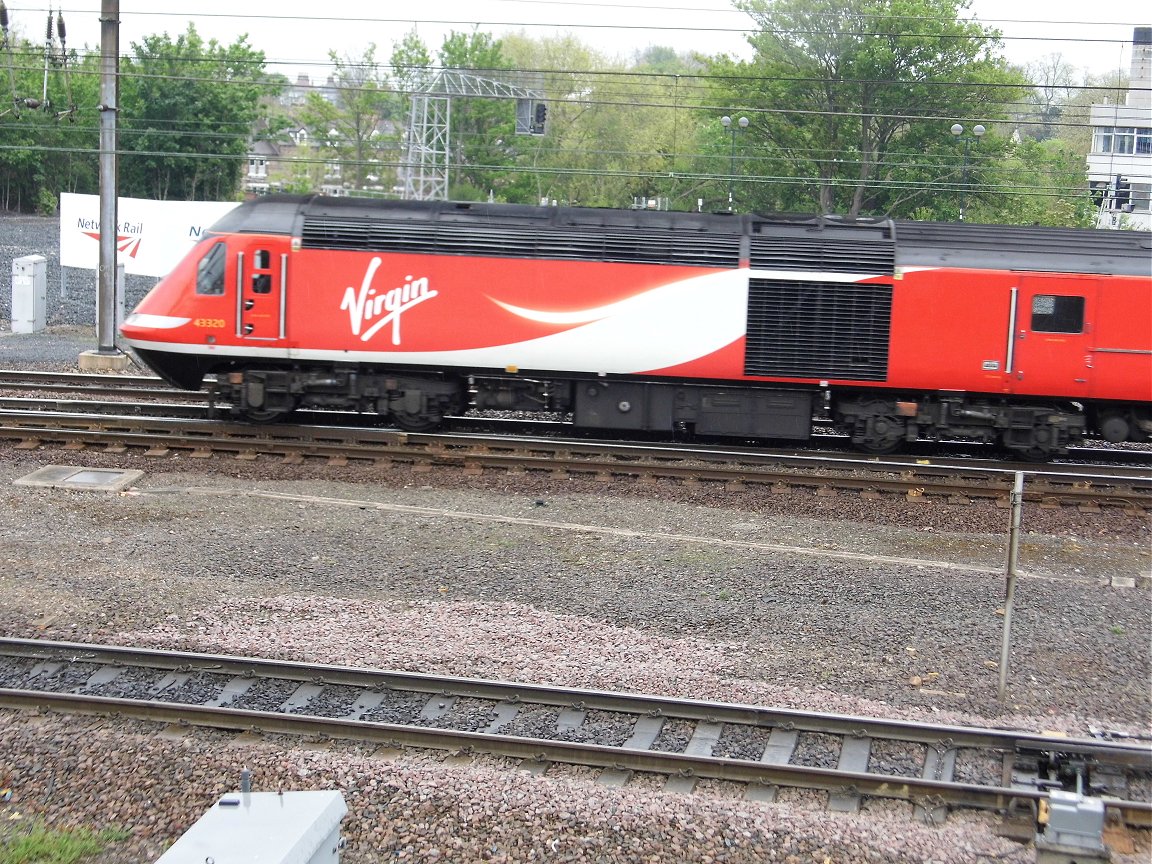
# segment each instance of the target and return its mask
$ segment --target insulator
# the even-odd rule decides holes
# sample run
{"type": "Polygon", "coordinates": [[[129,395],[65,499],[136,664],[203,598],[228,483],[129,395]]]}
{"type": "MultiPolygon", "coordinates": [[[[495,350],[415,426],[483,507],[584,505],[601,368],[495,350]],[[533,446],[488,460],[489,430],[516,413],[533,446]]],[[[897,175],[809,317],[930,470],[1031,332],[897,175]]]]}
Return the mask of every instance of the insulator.
{"type": "Polygon", "coordinates": [[[6,35],[9,27],[8,11],[4,3],[0,1],[0,27],[6,35]]]}
{"type": "Polygon", "coordinates": [[[53,36],[53,17],[51,11],[49,11],[47,19],[46,32],[46,40],[51,43],[53,36]]]}
{"type": "Polygon", "coordinates": [[[63,43],[66,39],[66,33],[65,24],[62,13],[58,12],[57,17],[57,31],[59,39],[63,43]]]}

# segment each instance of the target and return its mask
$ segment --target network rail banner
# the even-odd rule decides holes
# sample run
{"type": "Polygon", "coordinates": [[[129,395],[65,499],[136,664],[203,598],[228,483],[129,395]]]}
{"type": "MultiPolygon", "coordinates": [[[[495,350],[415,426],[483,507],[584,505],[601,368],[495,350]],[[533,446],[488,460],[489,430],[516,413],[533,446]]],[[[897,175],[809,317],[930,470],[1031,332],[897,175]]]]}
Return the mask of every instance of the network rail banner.
{"type": "MultiPolygon", "coordinates": [[[[118,198],[117,262],[124,265],[127,274],[161,277],[170,272],[214,222],[238,205],[232,202],[157,201],[145,199],[118,198]]],[[[64,193],[60,195],[60,266],[96,270],[99,265],[100,215],[99,196],[64,193]]]]}

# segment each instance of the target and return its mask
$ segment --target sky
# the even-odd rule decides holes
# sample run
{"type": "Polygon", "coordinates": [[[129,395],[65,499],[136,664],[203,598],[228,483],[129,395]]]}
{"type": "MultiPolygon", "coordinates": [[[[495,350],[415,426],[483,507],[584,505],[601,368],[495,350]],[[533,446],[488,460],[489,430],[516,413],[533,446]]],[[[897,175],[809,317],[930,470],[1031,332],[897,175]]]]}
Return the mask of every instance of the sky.
{"type": "MultiPolygon", "coordinates": [[[[378,45],[378,57],[388,58],[392,43],[414,28],[433,52],[450,30],[466,31],[476,26],[495,35],[520,30],[534,37],[570,33],[605,54],[627,60],[649,45],[666,45],[682,52],[725,53],[748,60],[752,53],[744,37],[752,21],[728,0],[599,0],[581,3],[564,0],[421,0],[404,4],[362,0],[279,0],[259,3],[234,0],[183,0],[160,3],[155,0],[120,0],[121,54],[144,35],[165,32],[176,36],[193,19],[200,34],[229,44],[246,32],[250,45],[265,52],[270,69],[294,77],[301,73],[326,76],[328,51],[351,57],[359,56],[371,41],[378,45]],[[394,8],[402,5],[409,14],[418,9],[419,18],[405,18],[394,8]]],[[[1133,27],[1152,25],[1152,12],[1146,0],[1112,0],[1099,10],[1102,21],[1091,21],[1093,6],[1078,0],[971,0],[971,14],[1004,33],[1005,55],[1014,62],[1027,63],[1056,53],[1083,73],[1128,72],[1133,27]]],[[[41,39],[49,9],[63,12],[69,47],[99,46],[101,0],[6,0],[11,25],[24,37],[41,39]]]]}

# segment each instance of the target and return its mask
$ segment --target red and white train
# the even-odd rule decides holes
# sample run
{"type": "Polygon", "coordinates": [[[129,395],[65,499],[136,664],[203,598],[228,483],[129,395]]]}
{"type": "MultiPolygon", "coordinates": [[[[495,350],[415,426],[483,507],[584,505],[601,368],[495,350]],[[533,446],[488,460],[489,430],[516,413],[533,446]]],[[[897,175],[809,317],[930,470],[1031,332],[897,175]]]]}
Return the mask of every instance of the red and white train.
{"type": "Polygon", "coordinates": [[[1147,439],[1152,429],[1152,249],[1148,233],[791,217],[272,196],[245,203],[218,222],[180,265],[145,297],[121,328],[123,339],[156,372],[179,388],[198,389],[209,372],[235,412],[258,422],[281,418],[297,408],[343,408],[382,415],[406,430],[427,430],[468,408],[568,412],[577,427],[641,431],[684,429],[704,435],[807,440],[815,417],[829,416],[864,451],[885,453],[918,438],[954,437],[996,443],[1019,456],[1048,458],[1090,433],[1115,442],[1147,439]]]}

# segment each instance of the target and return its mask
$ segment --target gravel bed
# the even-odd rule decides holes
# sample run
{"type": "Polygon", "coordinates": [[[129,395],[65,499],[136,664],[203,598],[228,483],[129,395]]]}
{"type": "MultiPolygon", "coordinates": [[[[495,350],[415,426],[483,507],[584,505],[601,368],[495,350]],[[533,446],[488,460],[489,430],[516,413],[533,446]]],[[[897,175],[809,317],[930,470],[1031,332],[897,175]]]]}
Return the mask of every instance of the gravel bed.
{"type": "MultiPolygon", "coordinates": [[[[0,295],[0,319],[7,323],[11,317],[11,260],[29,255],[41,255],[45,257],[47,289],[46,322],[49,328],[78,325],[95,325],[96,272],[72,268],[61,268],[59,254],[59,218],[8,215],[0,213],[0,295]]],[[[157,282],[157,278],[126,274],[125,279],[125,308],[129,312],[157,282]]]]}
{"type": "Polygon", "coordinates": [[[840,738],[828,734],[809,732],[802,732],[798,735],[796,747],[791,760],[791,764],[816,768],[833,769],[838,765],[842,743],[840,738]]]}
{"type": "MultiPolygon", "coordinates": [[[[1003,579],[975,568],[1002,568],[1007,514],[993,505],[951,506],[749,489],[734,495],[710,486],[611,484],[528,475],[465,477],[453,471],[169,458],[56,450],[19,451],[0,442],[0,634],[87,640],[729,701],[884,717],[1084,734],[1091,727],[1149,732],[1149,520],[1119,513],[1026,508],[1007,703],[996,700],[1003,579]],[[11,481],[47,463],[145,469],[135,492],[113,495],[12,486],[11,481]],[[1113,577],[1137,577],[1135,589],[1112,588],[1113,577]],[[796,547],[794,552],[766,552],[756,542],[796,547]],[[853,552],[853,561],[819,555],[827,549],[853,552]],[[884,556],[922,559],[920,566],[887,562],[884,556]]],[[[992,835],[993,819],[957,813],[934,829],[910,823],[903,804],[867,801],[860,817],[828,814],[825,794],[782,789],[774,806],[739,800],[725,784],[702,784],[692,797],[662,793],[663,779],[637,773],[623,788],[600,787],[588,773],[559,768],[531,777],[506,761],[234,735],[214,730],[166,730],[137,722],[5,712],[0,723],[0,782],[15,791],[0,813],[42,817],[55,825],[131,824],[134,835],[105,860],[152,860],[249,767],[257,789],[339,788],[349,804],[347,864],[388,860],[653,862],[720,861],[954,862],[1031,861],[1034,852],[992,835]]],[[[94,315],[71,276],[69,297],[51,296],[48,333],[29,337],[0,330],[0,365],[63,370],[92,345],[94,315]]],[[[0,272],[10,272],[8,258],[51,242],[54,221],[0,218],[0,272]]],[[[493,721],[491,704],[459,699],[429,725],[482,730],[493,721]]],[[[226,683],[200,674],[170,688],[191,703],[217,697],[226,683]]],[[[682,752],[692,731],[669,721],[654,748],[682,752]]],[[[956,779],[998,777],[1000,767],[961,758],[956,779]]],[[[915,756],[876,745],[872,757],[911,773],[915,756]]],[[[736,757],[757,744],[725,729],[721,750],[736,757]]],[[[590,712],[578,734],[623,735],[590,712]]],[[[1131,855],[1115,854],[1118,864],[1147,860],[1146,832],[1131,855]]]]}
{"type": "Polygon", "coordinates": [[[920,777],[927,753],[927,748],[923,745],[879,739],[872,742],[869,755],[868,771],[896,776],[913,777],[920,777]]]}
{"type": "Polygon", "coordinates": [[[759,760],[764,753],[769,741],[771,730],[761,727],[755,727],[731,724],[725,724],[721,736],[713,750],[714,755],[729,758],[749,760],[759,760]]]}

